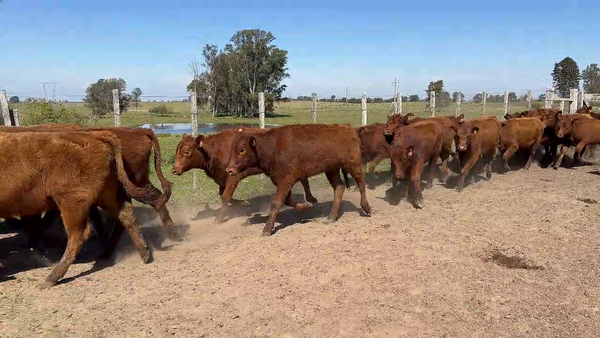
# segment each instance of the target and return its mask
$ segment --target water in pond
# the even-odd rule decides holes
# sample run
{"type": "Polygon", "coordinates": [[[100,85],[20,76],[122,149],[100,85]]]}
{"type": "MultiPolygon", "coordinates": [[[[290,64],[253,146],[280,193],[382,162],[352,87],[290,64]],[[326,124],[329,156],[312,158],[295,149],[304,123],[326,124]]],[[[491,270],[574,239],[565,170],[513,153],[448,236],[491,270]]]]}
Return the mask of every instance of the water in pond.
{"type": "MultiPolygon", "coordinates": [[[[191,123],[161,123],[159,124],[145,124],[140,127],[143,128],[149,128],[153,130],[155,134],[182,134],[186,133],[191,134],[191,123]]],[[[222,131],[228,129],[232,129],[242,127],[253,127],[257,128],[259,124],[244,124],[222,123],[202,123],[198,125],[198,133],[201,134],[214,133],[222,131]]],[[[278,126],[279,125],[273,124],[265,124],[266,127],[278,126]]]]}

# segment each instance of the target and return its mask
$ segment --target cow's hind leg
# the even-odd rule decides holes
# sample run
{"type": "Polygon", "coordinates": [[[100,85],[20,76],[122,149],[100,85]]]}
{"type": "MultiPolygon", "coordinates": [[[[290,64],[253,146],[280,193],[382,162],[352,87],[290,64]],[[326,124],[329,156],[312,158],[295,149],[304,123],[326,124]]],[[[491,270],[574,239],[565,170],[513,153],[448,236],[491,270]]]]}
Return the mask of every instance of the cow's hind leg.
{"type": "Polygon", "coordinates": [[[537,150],[539,146],[539,142],[537,142],[533,144],[534,145],[530,148],[530,152],[528,160],[525,165],[524,168],[525,170],[529,170],[531,163],[532,162],[537,150]]]}
{"type": "Polygon", "coordinates": [[[473,151],[473,152],[468,155],[470,155],[466,160],[461,170],[461,176],[458,183],[456,188],[459,193],[463,190],[466,176],[470,173],[473,166],[474,166],[478,159],[480,154],[480,151],[473,151]]]}
{"type": "Polygon", "coordinates": [[[574,160],[577,162],[581,162],[581,156],[583,152],[583,151],[587,144],[585,142],[581,141],[577,144],[576,149],[576,150],[574,154],[574,160]]]}
{"type": "Polygon", "coordinates": [[[292,196],[291,189],[286,196],[284,201],[285,205],[292,207],[299,211],[305,211],[312,207],[312,203],[308,202],[300,203],[293,203],[292,201],[291,194],[292,196]]]}
{"type": "Polygon", "coordinates": [[[511,144],[506,150],[503,155],[502,158],[503,163],[505,172],[507,172],[511,170],[510,166],[508,165],[508,161],[514,154],[518,149],[518,146],[513,144],[511,144]]]}
{"type": "MultiPolygon", "coordinates": [[[[440,169],[440,173],[439,180],[442,184],[443,183],[445,182],[449,174],[448,162],[450,155],[450,149],[442,149],[442,151],[440,155],[442,162],[440,169]]],[[[434,164],[435,166],[435,161],[434,164]]],[[[428,184],[429,186],[429,181],[428,184]]]]}
{"type": "Polygon", "coordinates": [[[338,220],[340,206],[343,195],[345,189],[345,185],[343,183],[338,170],[334,171],[326,172],[326,176],[329,182],[334,190],[334,200],[330,214],[328,217],[328,222],[334,222],[338,220]]]}
{"type": "Polygon", "coordinates": [[[61,211],[64,225],[68,238],[67,246],[61,259],[48,276],[43,284],[38,287],[45,289],[49,288],[55,285],[66,273],[71,264],[74,262],[84,243],[91,236],[91,226],[88,226],[87,221],[89,208],[84,207],[82,208],[80,203],[71,203],[68,205],[74,207],[69,209],[63,208],[61,211]]]}
{"type": "Polygon", "coordinates": [[[554,168],[555,170],[559,168],[561,164],[565,154],[567,153],[569,146],[567,145],[563,145],[561,149],[561,152],[559,156],[556,160],[553,166],[553,170],[554,168]]]}
{"type": "Polygon", "coordinates": [[[159,215],[163,224],[163,227],[167,230],[167,234],[168,238],[176,242],[179,242],[183,240],[176,226],[171,218],[168,210],[165,205],[160,206],[162,207],[157,207],[156,203],[151,205],[159,215]]]}
{"type": "Polygon", "coordinates": [[[370,216],[371,212],[371,208],[367,200],[366,195],[366,186],[364,173],[361,167],[357,164],[345,167],[345,169],[354,179],[358,185],[361,197],[361,208],[365,214],[365,215],[370,216]]]}

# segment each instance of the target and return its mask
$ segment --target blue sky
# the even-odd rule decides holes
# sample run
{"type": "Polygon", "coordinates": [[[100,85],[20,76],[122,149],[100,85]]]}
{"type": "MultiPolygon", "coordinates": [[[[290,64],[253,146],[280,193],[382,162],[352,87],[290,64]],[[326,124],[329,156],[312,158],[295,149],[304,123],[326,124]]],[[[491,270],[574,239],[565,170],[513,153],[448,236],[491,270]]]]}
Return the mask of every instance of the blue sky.
{"type": "Polygon", "coordinates": [[[316,91],[322,98],[332,95],[343,96],[346,85],[352,97],[364,91],[370,96],[392,96],[394,75],[398,77],[402,94],[423,94],[429,81],[442,78],[448,91],[461,90],[469,97],[483,90],[494,93],[509,90],[519,92],[526,90],[543,91],[550,83],[553,64],[570,55],[583,70],[588,63],[600,63],[600,46],[596,37],[600,34],[600,4],[596,1],[562,1],[558,2],[526,1],[484,2],[478,1],[415,1],[406,3],[399,1],[241,1],[164,1],[4,0],[0,7],[0,88],[21,96],[43,96],[41,81],[59,81],[56,91],[57,99],[66,95],[83,95],[87,86],[100,78],[121,77],[127,81],[128,90],[139,86],[146,95],[183,96],[190,77],[187,64],[194,57],[201,58],[201,48],[208,43],[223,46],[237,30],[251,28],[270,30],[277,39],[274,44],[289,51],[288,96],[307,95],[316,91]]]}

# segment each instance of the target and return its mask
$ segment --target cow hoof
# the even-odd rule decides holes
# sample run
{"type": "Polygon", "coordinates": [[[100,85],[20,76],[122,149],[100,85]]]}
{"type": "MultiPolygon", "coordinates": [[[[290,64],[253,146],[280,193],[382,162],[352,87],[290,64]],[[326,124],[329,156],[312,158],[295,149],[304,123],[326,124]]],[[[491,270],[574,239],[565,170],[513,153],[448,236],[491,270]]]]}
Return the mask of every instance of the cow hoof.
{"type": "Polygon", "coordinates": [[[142,258],[142,262],[145,264],[151,263],[152,261],[152,255],[150,251],[149,250],[145,250],[147,251],[143,257],[142,258]]]}
{"type": "Polygon", "coordinates": [[[337,221],[337,217],[332,217],[331,215],[327,217],[324,222],[326,224],[332,224],[336,222],[337,221]]]}
{"type": "Polygon", "coordinates": [[[319,202],[318,201],[315,197],[310,196],[312,197],[307,197],[306,200],[307,202],[315,204],[319,202]]]}
{"type": "Polygon", "coordinates": [[[262,232],[260,237],[270,237],[272,234],[273,233],[266,231],[264,231],[262,232]]]}
{"type": "Polygon", "coordinates": [[[240,205],[243,206],[249,206],[251,205],[249,201],[245,200],[244,200],[240,202],[240,205]]]}
{"type": "Polygon", "coordinates": [[[554,171],[555,170],[558,170],[558,166],[553,166],[554,171]]]}
{"type": "Polygon", "coordinates": [[[361,209],[365,215],[365,216],[370,217],[371,215],[371,211],[372,211],[370,206],[367,205],[366,207],[361,207],[361,209]]]}
{"type": "Polygon", "coordinates": [[[171,228],[169,229],[168,230],[168,238],[171,240],[175,242],[181,242],[183,241],[183,237],[179,234],[179,231],[175,228],[171,228]]]}
{"type": "Polygon", "coordinates": [[[456,186],[456,191],[459,192],[461,192],[463,189],[463,187],[459,187],[461,186],[457,187],[456,186]]]}
{"type": "Polygon", "coordinates": [[[420,199],[418,199],[414,201],[414,206],[419,209],[421,209],[423,206],[423,201],[420,199]]]}
{"type": "Polygon", "coordinates": [[[44,282],[37,285],[38,289],[43,290],[47,290],[53,287],[56,283],[47,281],[44,282]]]}
{"type": "Polygon", "coordinates": [[[312,203],[308,202],[304,202],[306,203],[298,203],[295,205],[295,209],[298,211],[305,211],[313,207],[312,203]]]}

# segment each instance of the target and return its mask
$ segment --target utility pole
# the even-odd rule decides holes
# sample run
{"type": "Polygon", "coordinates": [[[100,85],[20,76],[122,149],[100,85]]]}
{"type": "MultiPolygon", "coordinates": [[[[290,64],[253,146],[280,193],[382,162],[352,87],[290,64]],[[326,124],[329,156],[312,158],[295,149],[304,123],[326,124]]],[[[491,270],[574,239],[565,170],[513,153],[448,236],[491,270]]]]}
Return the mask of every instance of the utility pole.
{"type": "Polygon", "coordinates": [[[347,105],[348,101],[348,88],[346,85],[345,90],[345,105],[347,105]]]}
{"type": "Polygon", "coordinates": [[[48,97],[47,92],[46,85],[51,85],[53,86],[52,97],[52,101],[55,101],[56,85],[60,83],[56,82],[41,82],[40,84],[42,85],[44,92],[45,98],[48,102],[48,97]]]}
{"type": "Polygon", "coordinates": [[[394,88],[394,92],[393,107],[393,114],[398,114],[398,97],[397,93],[398,85],[397,77],[395,77],[394,81],[392,84],[394,88]]]}

